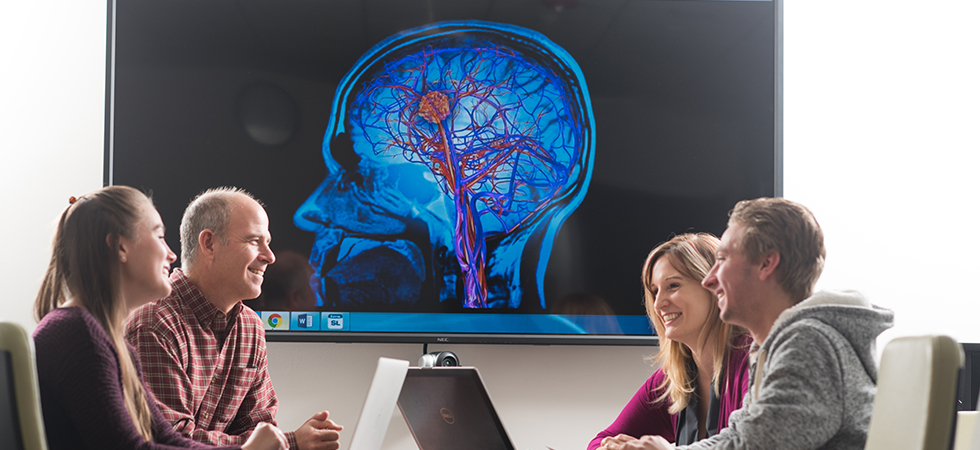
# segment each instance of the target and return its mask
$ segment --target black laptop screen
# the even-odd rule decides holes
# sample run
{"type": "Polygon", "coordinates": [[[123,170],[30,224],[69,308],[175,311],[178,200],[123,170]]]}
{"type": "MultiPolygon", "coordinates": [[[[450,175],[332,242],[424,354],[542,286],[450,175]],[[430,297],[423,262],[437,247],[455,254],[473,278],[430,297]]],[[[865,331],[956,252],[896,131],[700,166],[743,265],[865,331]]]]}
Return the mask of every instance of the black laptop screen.
{"type": "Polygon", "coordinates": [[[420,450],[452,450],[463,448],[470,450],[515,450],[497,415],[478,373],[475,368],[410,368],[406,377],[398,403],[420,450]]]}

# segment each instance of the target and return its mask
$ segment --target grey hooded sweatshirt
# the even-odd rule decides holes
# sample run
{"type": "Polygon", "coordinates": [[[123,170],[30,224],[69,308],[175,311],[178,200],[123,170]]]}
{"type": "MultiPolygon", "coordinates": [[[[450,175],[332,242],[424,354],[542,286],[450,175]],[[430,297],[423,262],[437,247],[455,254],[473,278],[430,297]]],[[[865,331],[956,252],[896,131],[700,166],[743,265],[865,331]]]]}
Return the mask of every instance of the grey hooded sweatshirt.
{"type": "Polygon", "coordinates": [[[883,331],[892,326],[893,315],[891,311],[871,305],[861,294],[851,291],[836,292],[822,291],[783,312],[774,323],[768,336],[762,344],[752,343],[752,377],[741,408],[730,415],[729,426],[710,438],[680,449],[864,449],[876,390],[877,371],[875,339],[883,331]]]}

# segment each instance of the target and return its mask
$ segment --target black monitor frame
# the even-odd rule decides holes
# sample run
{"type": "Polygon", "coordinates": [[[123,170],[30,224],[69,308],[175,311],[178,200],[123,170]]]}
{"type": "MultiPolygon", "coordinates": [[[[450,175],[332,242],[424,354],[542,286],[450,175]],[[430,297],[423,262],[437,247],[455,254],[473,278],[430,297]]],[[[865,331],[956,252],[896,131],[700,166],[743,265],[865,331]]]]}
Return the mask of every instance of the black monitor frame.
{"type": "MultiPolygon", "coordinates": [[[[266,336],[269,341],[316,342],[376,342],[399,343],[446,343],[537,344],[555,345],[560,344],[650,346],[658,344],[658,338],[654,336],[590,335],[486,334],[446,333],[358,333],[310,332],[304,333],[269,331],[266,336]]],[[[114,184],[115,153],[116,75],[116,16],[118,0],[109,0],[107,4],[106,91],[105,116],[104,185],[114,184]]],[[[775,41],[773,58],[775,62],[773,119],[774,139],[773,171],[774,175],[772,190],[774,196],[782,196],[783,188],[783,0],[772,0],[775,13],[774,27],[775,41]]],[[[177,228],[171,223],[171,229],[177,228]]]]}

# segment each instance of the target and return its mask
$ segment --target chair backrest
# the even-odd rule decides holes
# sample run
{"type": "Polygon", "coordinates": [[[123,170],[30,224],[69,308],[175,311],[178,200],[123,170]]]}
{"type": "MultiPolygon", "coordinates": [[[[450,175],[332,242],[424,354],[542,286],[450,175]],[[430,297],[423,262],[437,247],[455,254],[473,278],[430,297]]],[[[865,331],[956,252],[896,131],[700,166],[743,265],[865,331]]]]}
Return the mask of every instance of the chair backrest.
{"type": "Polygon", "coordinates": [[[956,341],[947,336],[898,337],[887,344],[884,350],[878,375],[877,390],[867,443],[865,450],[949,450],[956,411],[956,380],[964,359],[962,348],[956,341]]]}
{"type": "Polygon", "coordinates": [[[38,450],[47,450],[45,434],[41,412],[36,369],[33,348],[33,342],[24,329],[15,323],[0,322],[0,448],[7,449],[38,450]]]}
{"type": "Polygon", "coordinates": [[[969,450],[974,447],[975,433],[976,424],[978,416],[980,416],[980,412],[976,411],[959,411],[957,414],[956,427],[954,441],[953,450],[969,450]]]}

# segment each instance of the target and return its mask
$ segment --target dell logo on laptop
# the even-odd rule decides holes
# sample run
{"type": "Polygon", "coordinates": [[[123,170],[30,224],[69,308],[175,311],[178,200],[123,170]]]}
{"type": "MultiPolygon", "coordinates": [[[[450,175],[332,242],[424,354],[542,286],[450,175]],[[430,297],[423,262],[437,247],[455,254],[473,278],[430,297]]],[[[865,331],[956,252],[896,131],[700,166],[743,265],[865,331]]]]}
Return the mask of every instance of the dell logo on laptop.
{"type": "Polygon", "coordinates": [[[453,424],[455,420],[453,413],[448,409],[446,408],[441,408],[440,411],[440,415],[445,422],[449,424],[453,424]]]}

